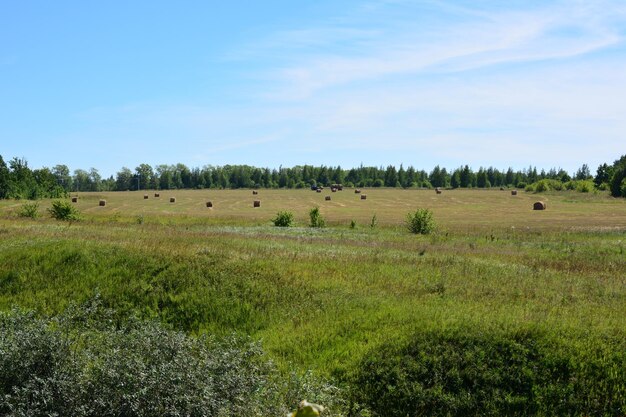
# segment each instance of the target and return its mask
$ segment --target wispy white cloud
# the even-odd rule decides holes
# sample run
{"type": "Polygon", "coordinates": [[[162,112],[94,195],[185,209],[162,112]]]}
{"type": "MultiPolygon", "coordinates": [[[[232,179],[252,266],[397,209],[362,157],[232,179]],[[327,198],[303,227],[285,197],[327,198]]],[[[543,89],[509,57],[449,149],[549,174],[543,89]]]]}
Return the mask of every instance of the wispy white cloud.
{"type": "MultiPolygon", "coordinates": [[[[429,31],[421,31],[418,23],[414,28],[406,21],[395,22],[394,30],[387,29],[388,23],[381,23],[377,38],[371,37],[360,43],[361,48],[350,54],[344,52],[336,53],[332,42],[340,44],[343,36],[332,37],[333,31],[326,27],[320,31],[308,30],[298,37],[298,44],[322,46],[316,53],[304,52],[301,56],[291,57],[291,62],[276,70],[283,85],[278,97],[285,98],[303,99],[322,89],[362,81],[376,80],[399,75],[465,71],[500,64],[568,58],[590,53],[620,43],[623,38],[615,24],[616,16],[612,11],[622,14],[621,24],[625,16],[620,8],[594,8],[579,4],[544,7],[530,11],[480,13],[479,18],[445,25],[429,31]],[[404,28],[399,33],[397,27],[404,28]]],[[[334,34],[343,34],[350,31],[343,30],[334,34]]]]}

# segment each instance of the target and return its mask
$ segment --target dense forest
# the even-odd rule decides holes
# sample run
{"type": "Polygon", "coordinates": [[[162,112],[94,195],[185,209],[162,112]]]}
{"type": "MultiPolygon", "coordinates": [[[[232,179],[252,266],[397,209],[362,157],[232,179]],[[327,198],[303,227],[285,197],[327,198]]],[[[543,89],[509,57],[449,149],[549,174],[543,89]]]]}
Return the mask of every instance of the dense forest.
{"type": "Polygon", "coordinates": [[[275,169],[254,167],[246,165],[205,166],[201,168],[190,168],[183,164],[153,166],[143,163],[132,170],[126,167],[121,168],[115,177],[103,178],[95,167],[88,170],[76,169],[72,174],[66,165],[57,165],[51,168],[30,169],[25,158],[13,158],[7,163],[0,155],[0,198],[24,199],[53,198],[64,196],[71,192],[86,191],[120,191],[150,189],[199,189],[276,188],[306,188],[340,183],[346,186],[371,187],[431,188],[435,187],[462,188],[516,187],[534,191],[544,191],[549,189],[610,190],[612,195],[626,197],[626,154],[610,165],[606,163],[599,166],[594,176],[586,164],[571,174],[562,169],[539,170],[532,166],[520,171],[509,168],[505,171],[491,167],[474,170],[467,165],[451,170],[436,166],[429,172],[409,166],[365,167],[346,169],[340,167],[307,165],[275,169]]]}

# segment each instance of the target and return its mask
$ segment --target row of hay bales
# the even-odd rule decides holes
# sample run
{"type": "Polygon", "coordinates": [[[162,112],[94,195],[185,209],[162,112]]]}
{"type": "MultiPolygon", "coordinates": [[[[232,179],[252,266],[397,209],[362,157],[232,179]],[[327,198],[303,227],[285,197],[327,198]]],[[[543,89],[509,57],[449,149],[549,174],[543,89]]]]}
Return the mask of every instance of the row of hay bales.
{"type": "MultiPolygon", "coordinates": [[[[533,210],[545,210],[547,207],[546,203],[541,201],[533,203],[533,210]]],[[[360,194],[360,200],[366,200],[367,198],[366,194],[361,194],[361,189],[354,189],[355,194],[360,194]]],[[[261,204],[261,200],[253,200],[253,208],[258,208],[261,204]]],[[[213,208],[213,205],[212,201],[206,201],[206,208],[213,208]]],[[[106,206],[106,200],[99,200],[99,206],[106,206]]],[[[73,203],[77,203],[78,197],[75,196],[70,198],[73,203]]],[[[176,203],[176,198],[174,197],[170,197],[170,203],[176,203]]],[[[441,188],[436,188],[435,190],[437,194],[442,194],[441,188]]],[[[511,195],[516,196],[517,194],[517,190],[511,190],[511,195]]],[[[344,188],[337,188],[333,187],[332,189],[334,193],[338,190],[342,190],[344,188]]],[[[154,193],[154,198],[159,198],[161,193],[154,193]]],[[[325,196],[325,201],[331,201],[331,196],[325,196]]],[[[258,190],[253,190],[253,195],[258,195],[258,190]]],[[[150,195],[144,194],[143,198],[148,199],[150,195]]],[[[316,191],[321,193],[321,188],[317,188],[316,191]]]]}

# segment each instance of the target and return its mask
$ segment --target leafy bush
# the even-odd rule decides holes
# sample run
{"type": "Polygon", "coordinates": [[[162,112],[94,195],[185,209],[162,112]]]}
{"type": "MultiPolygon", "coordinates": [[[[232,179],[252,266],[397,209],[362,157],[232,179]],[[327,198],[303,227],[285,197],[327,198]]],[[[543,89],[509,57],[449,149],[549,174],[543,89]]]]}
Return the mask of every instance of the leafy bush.
{"type": "Polygon", "coordinates": [[[27,203],[21,206],[17,213],[18,216],[21,217],[30,218],[34,219],[38,217],[39,217],[39,204],[35,202],[31,203],[27,203]]]}
{"type": "Polygon", "coordinates": [[[578,180],[576,186],[576,191],[584,193],[592,192],[594,189],[594,184],[592,180],[578,180]]]}
{"type": "Polygon", "coordinates": [[[237,415],[254,416],[283,415],[303,398],[319,398],[338,415],[343,406],[339,389],[310,375],[304,378],[282,378],[257,344],[245,338],[232,336],[219,339],[211,336],[193,337],[165,328],[156,322],[132,319],[119,321],[116,313],[101,306],[97,298],[80,307],[71,306],[63,315],[53,318],[37,318],[33,313],[16,310],[0,315],[0,415],[123,416],[232,416],[237,415]]]}
{"type": "Polygon", "coordinates": [[[322,228],[325,227],[325,221],[320,212],[319,207],[314,207],[309,211],[310,223],[310,227],[318,228],[322,228]]]}
{"type": "Polygon", "coordinates": [[[52,217],[58,220],[67,221],[76,221],[80,220],[80,213],[76,207],[72,205],[69,201],[63,200],[56,200],[52,202],[52,207],[48,209],[48,210],[52,217]]]}
{"type": "Polygon", "coordinates": [[[413,213],[407,213],[406,224],[407,228],[411,233],[418,234],[428,234],[435,230],[435,223],[432,217],[432,212],[428,209],[418,209],[413,213]]]}
{"type": "Polygon", "coordinates": [[[465,328],[456,330],[430,330],[417,333],[404,342],[395,341],[378,348],[362,360],[352,381],[354,401],[369,405],[374,415],[394,416],[421,415],[436,416],[467,415],[496,416],[505,415],[528,416],[532,415],[557,416],[591,415],[604,416],[623,415],[626,405],[626,339],[619,335],[602,339],[602,343],[580,343],[573,334],[562,339],[534,330],[488,331],[465,328]]]}
{"type": "Polygon", "coordinates": [[[292,226],[294,218],[294,216],[292,212],[286,211],[279,211],[276,216],[272,221],[276,227],[288,227],[292,226]]]}

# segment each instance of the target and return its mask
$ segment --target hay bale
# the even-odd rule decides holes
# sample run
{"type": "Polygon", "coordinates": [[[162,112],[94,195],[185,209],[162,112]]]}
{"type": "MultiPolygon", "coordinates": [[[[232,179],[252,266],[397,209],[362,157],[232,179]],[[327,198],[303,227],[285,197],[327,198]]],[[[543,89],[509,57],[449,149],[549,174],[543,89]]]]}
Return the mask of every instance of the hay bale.
{"type": "Polygon", "coordinates": [[[72,203],[77,203],[78,197],[72,197],[71,199],[72,203]]]}
{"type": "Polygon", "coordinates": [[[252,193],[254,195],[258,195],[258,191],[257,190],[253,190],[252,193]]]}
{"type": "Polygon", "coordinates": [[[512,196],[516,196],[517,194],[517,190],[511,190],[511,194],[512,196]]]}
{"type": "Polygon", "coordinates": [[[159,198],[160,196],[160,194],[159,193],[155,193],[154,196],[155,198],[159,198]]]}
{"type": "Polygon", "coordinates": [[[436,194],[442,194],[442,190],[440,188],[436,188],[436,190],[435,188],[436,194]]]}
{"type": "Polygon", "coordinates": [[[317,193],[321,193],[322,191],[322,189],[321,188],[317,188],[316,191],[317,193]]]}
{"type": "Polygon", "coordinates": [[[146,199],[150,198],[149,197],[146,193],[143,198],[146,199]]]}
{"type": "Polygon", "coordinates": [[[361,190],[359,189],[355,189],[355,194],[360,194],[361,192],[361,190]]]}
{"type": "Polygon", "coordinates": [[[255,208],[260,207],[261,203],[260,200],[255,200],[253,203],[253,207],[255,208]]]}
{"type": "Polygon", "coordinates": [[[211,201],[207,201],[209,202],[206,202],[206,207],[208,208],[212,208],[213,206],[212,202],[211,201]]]}
{"type": "Polygon", "coordinates": [[[539,202],[535,202],[533,206],[533,210],[545,210],[546,208],[546,203],[541,201],[537,201],[539,202]]]}
{"type": "Polygon", "coordinates": [[[176,202],[176,198],[174,197],[170,197],[170,203],[174,203],[176,202]]]}
{"type": "Polygon", "coordinates": [[[336,191],[337,193],[337,188],[331,188],[331,192],[335,193],[336,191]]]}
{"type": "Polygon", "coordinates": [[[363,194],[360,196],[361,201],[362,200],[366,200],[367,196],[363,194]]]}
{"type": "Polygon", "coordinates": [[[331,196],[326,196],[325,199],[325,201],[331,201],[331,196]]]}
{"type": "Polygon", "coordinates": [[[99,200],[99,206],[106,206],[106,200],[99,200]]]}

